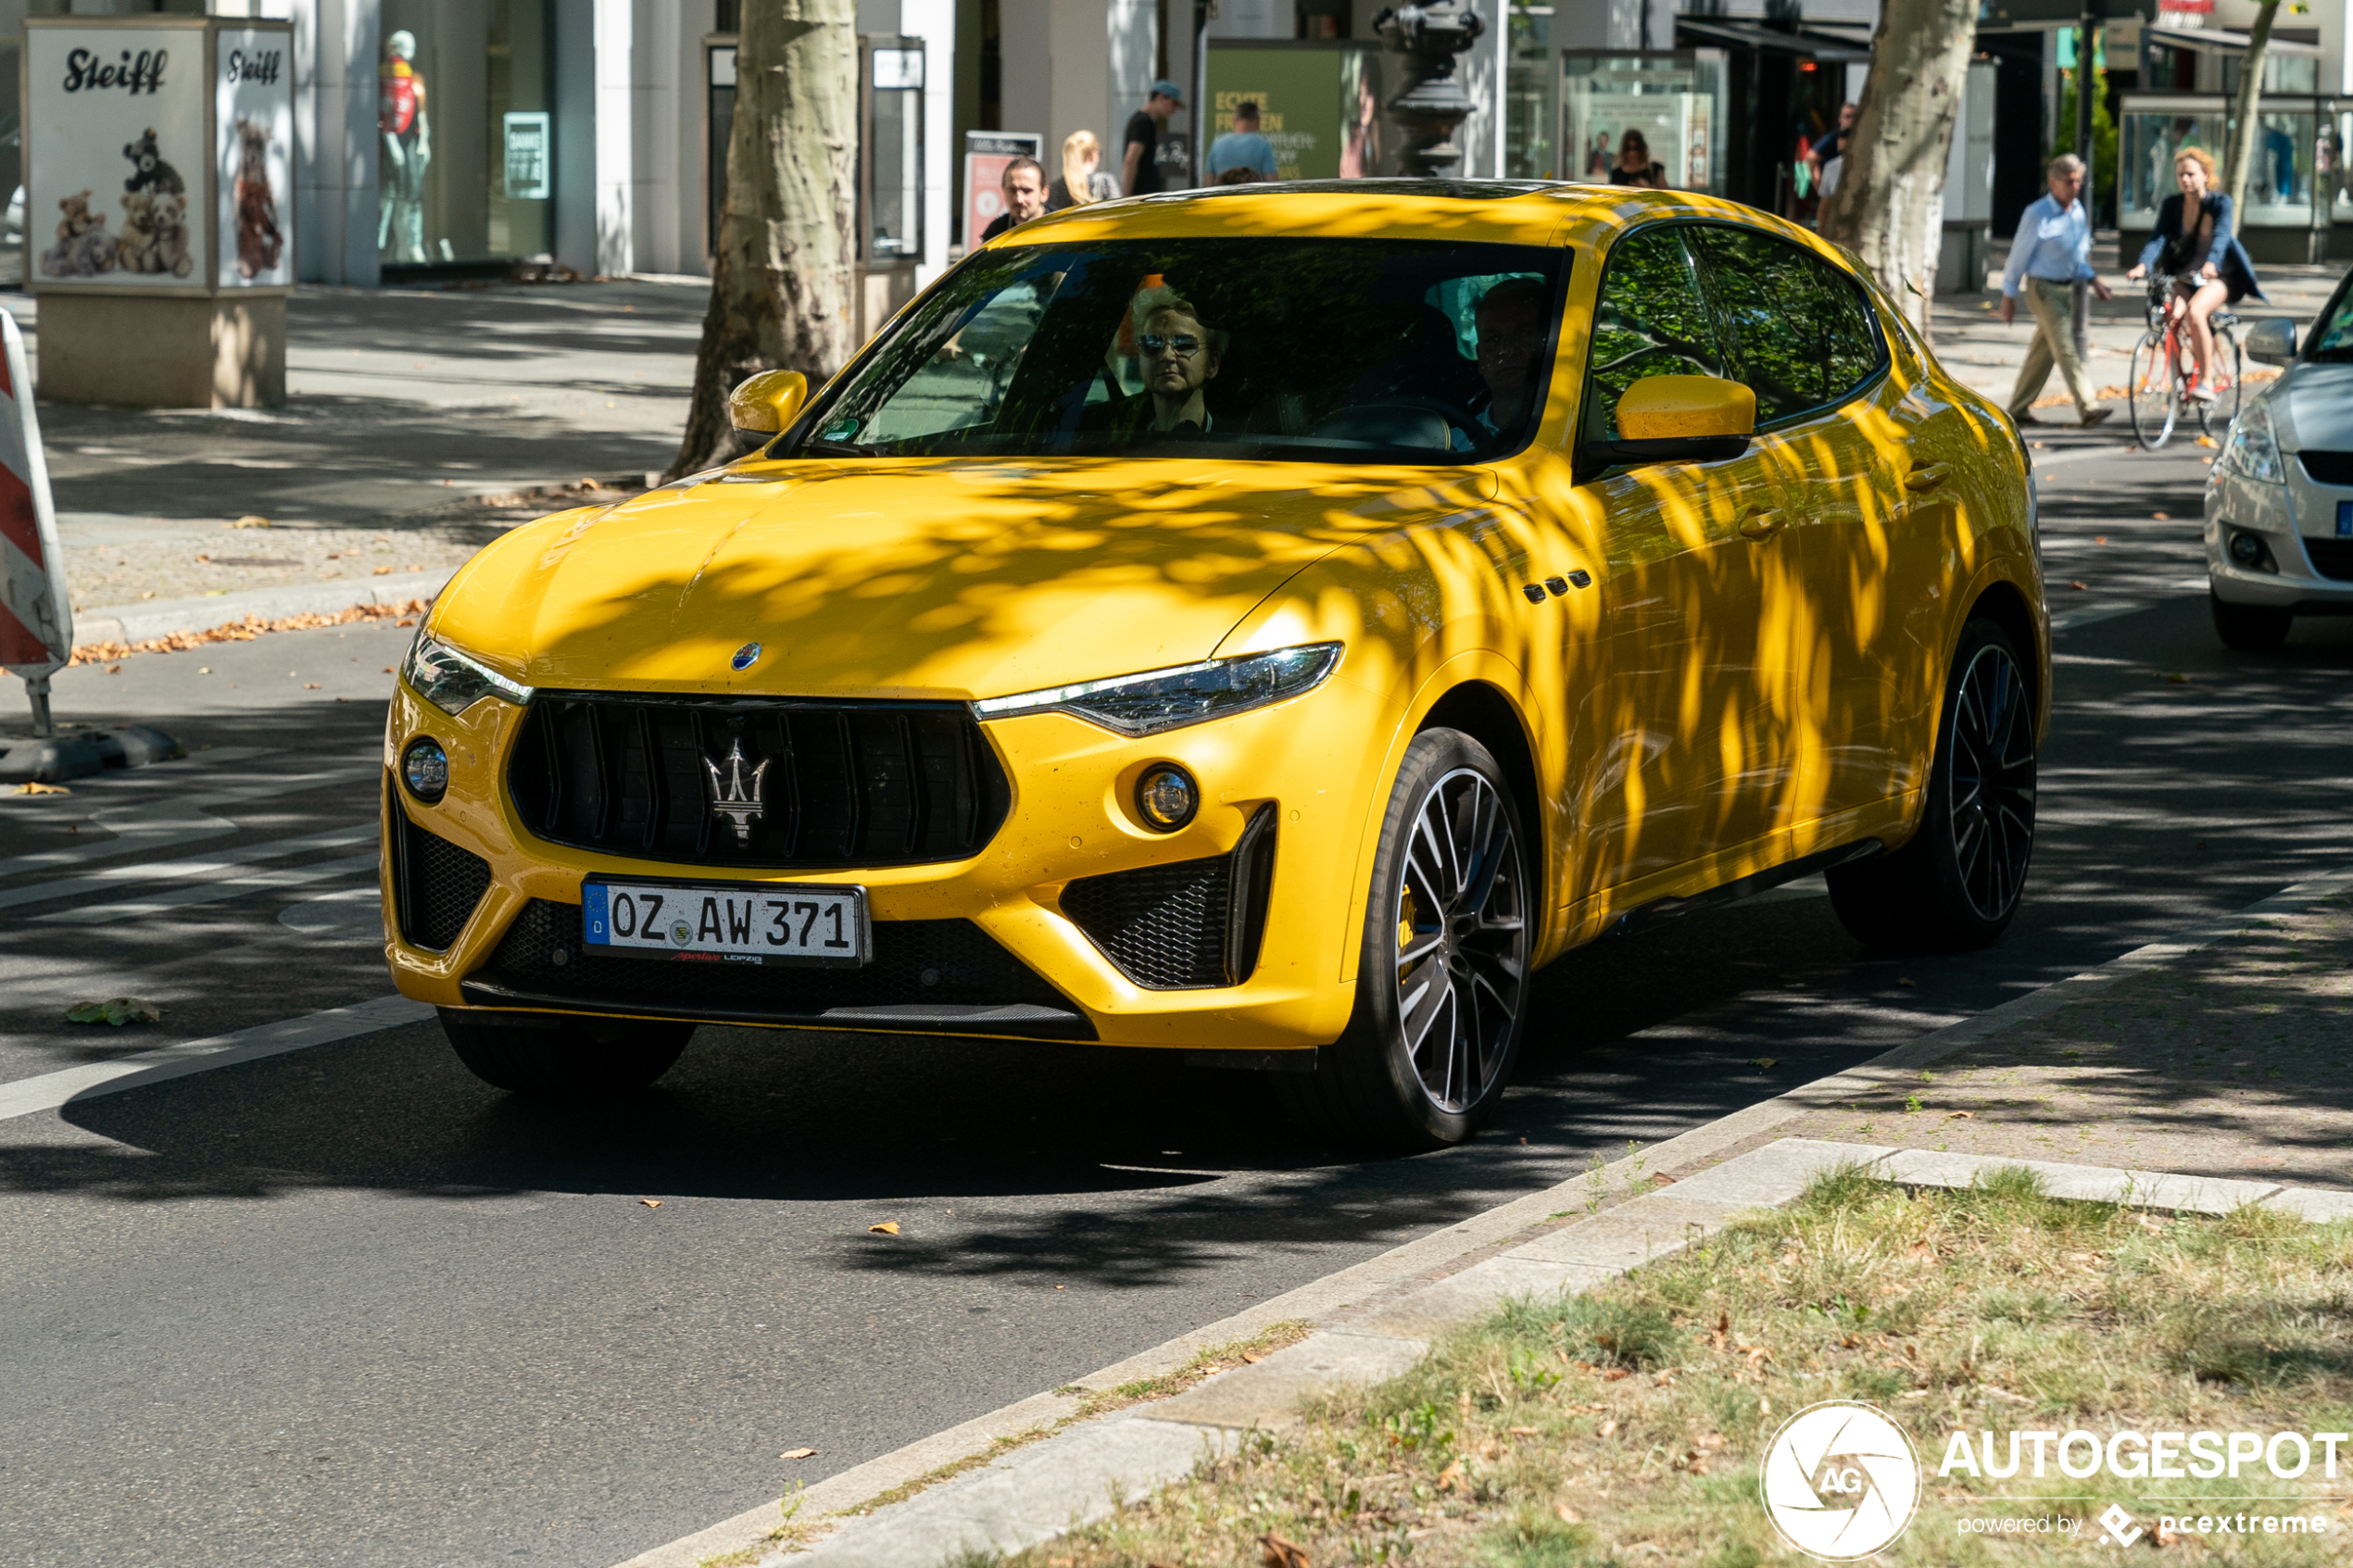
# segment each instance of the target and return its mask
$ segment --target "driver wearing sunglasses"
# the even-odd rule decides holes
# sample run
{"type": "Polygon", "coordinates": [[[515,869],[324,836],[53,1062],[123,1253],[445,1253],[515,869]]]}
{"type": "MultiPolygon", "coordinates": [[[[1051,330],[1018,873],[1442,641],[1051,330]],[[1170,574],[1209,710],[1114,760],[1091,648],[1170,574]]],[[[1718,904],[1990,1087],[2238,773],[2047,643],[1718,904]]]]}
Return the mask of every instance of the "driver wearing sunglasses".
{"type": "Polygon", "coordinates": [[[1168,291],[1154,291],[1164,297],[1146,303],[1137,338],[1144,381],[1153,407],[1151,429],[1157,433],[1183,436],[1206,435],[1214,422],[1203,400],[1203,387],[1218,374],[1224,334],[1204,327],[1192,305],[1168,291]]]}

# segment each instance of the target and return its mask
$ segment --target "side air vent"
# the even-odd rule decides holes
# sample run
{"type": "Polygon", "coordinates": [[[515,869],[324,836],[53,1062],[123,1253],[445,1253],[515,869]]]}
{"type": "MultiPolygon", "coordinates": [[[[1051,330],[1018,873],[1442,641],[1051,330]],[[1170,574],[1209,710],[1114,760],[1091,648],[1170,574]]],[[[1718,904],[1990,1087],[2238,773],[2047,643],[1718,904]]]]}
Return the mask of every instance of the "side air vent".
{"type": "Polygon", "coordinates": [[[1276,808],[1270,803],[1254,814],[1233,852],[1225,855],[1076,880],[1063,890],[1061,909],[1128,978],[1147,989],[1168,990],[1225,987],[1243,984],[1254,971],[1263,941],[1274,865],[1276,808]]]}
{"type": "Polygon", "coordinates": [[[422,828],[410,820],[387,774],[385,787],[390,806],[396,909],[402,938],[412,947],[434,952],[444,952],[458,939],[489,885],[492,872],[487,860],[422,828]]]}

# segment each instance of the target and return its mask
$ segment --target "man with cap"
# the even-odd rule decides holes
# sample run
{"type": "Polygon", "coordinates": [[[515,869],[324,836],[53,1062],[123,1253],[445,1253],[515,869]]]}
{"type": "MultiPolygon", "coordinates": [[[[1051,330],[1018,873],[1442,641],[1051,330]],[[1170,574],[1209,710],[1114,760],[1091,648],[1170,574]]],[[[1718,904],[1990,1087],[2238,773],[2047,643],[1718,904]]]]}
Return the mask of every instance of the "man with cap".
{"type": "Polygon", "coordinates": [[[1164,189],[1156,162],[1157,138],[1172,114],[1183,105],[1183,92],[1175,82],[1164,78],[1153,82],[1144,107],[1132,116],[1126,129],[1121,189],[1130,195],[1149,194],[1164,189]]]}

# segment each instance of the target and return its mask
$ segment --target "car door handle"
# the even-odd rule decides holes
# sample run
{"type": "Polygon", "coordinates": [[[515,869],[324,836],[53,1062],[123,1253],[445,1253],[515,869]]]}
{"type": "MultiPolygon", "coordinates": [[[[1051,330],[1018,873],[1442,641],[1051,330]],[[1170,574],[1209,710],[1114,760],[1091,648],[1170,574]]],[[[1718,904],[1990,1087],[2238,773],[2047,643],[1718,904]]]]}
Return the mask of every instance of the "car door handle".
{"type": "Polygon", "coordinates": [[[1932,462],[1910,469],[1904,481],[1905,488],[1913,493],[1924,493],[1941,484],[1949,478],[1952,470],[1949,463],[1932,462]]]}
{"type": "Polygon", "coordinates": [[[1779,509],[1760,508],[1745,516],[1736,527],[1743,537],[1752,540],[1762,540],[1780,531],[1786,524],[1786,515],[1779,509]]]}

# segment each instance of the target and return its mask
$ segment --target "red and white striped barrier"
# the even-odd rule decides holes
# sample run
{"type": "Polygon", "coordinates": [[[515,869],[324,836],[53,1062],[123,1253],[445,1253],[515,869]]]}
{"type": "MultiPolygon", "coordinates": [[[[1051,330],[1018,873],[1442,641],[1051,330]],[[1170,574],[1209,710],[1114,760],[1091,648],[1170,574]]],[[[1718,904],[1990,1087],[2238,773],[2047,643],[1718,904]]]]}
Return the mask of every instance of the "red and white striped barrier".
{"type": "Polygon", "coordinates": [[[38,736],[50,734],[49,682],[52,673],[70,663],[72,642],[71,612],[48,476],[23,342],[12,314],[0,310],[0,666],[25,679],[38,736]]]}

